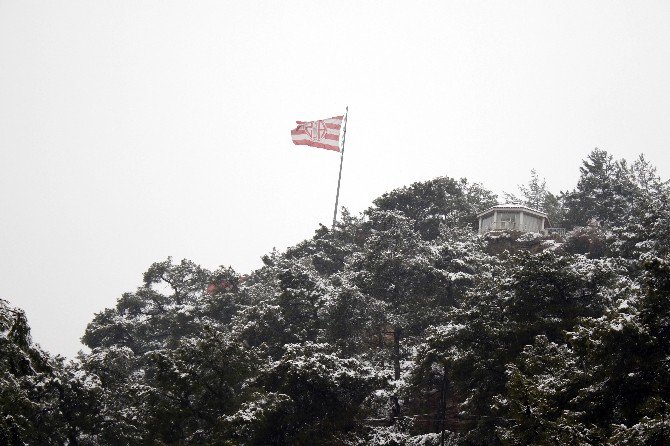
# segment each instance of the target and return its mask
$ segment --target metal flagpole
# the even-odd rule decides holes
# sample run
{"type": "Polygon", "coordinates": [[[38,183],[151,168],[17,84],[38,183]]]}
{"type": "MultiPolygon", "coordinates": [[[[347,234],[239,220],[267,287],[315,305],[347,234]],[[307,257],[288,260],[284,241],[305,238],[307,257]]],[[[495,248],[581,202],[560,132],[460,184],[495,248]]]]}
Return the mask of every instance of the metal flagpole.
{"type": "Polygon", "coordinates": [[[348,107],[347,105],[345,114],[342,141],[341,158],[339,172],[336,197],[332,228],[334,230],[336,222],[340,187],[343,161],[345,141],[346,139],[346,129],[348,118],[348,107]]]}

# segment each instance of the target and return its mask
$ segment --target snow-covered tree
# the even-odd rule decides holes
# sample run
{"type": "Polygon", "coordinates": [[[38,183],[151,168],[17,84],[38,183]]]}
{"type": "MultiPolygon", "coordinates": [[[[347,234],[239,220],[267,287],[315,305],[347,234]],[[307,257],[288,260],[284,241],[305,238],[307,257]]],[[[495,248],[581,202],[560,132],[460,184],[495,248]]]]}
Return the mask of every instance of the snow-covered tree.
{"type": "Polygon", "coordinates": [[[670,394],[670,188],[643,157],[630,164],[595,149],[584,162],[576,188],[558,197],[548,192],[535,171],[520,192],[526,205],[548,211],[559,223],[565,209],[571,233],[529,246],[527,237],[497,245],[473,231],[477,212],[495,203],[495,197],[480,185],[443,177],[390,191],[357,217],[345,210],[333,230],[320,225],[312,237],[280,253],[276,250],[263,257],[264,266],[244,276],[225,266],[211,272],[188,260],[174,263],[171,259],[151,264],[136,291],[123,294],[115,305],[96,314],[82,338],[91,349],[72,363],[50,355],[31,343],[25,314],[0,300],[0,444],[154,445],[158,444],[267,445],[311,444],[332,445],[564,445],[664,445],[670,431],[666,415],[670,394]]]}
{"type": "Polygon", "coordinates": [[[65,444],[74,445],[90,443],[94,437],[91,430],[95,420],[95,399],[97,384],[93,378],[85,374],[76,364],[67,362],[61,357],[53,357],[32,343],[28,324],[24,311],[11,307],[6,300],[0,300],[0,444],[15,446],[30,444],[65,444]]]}

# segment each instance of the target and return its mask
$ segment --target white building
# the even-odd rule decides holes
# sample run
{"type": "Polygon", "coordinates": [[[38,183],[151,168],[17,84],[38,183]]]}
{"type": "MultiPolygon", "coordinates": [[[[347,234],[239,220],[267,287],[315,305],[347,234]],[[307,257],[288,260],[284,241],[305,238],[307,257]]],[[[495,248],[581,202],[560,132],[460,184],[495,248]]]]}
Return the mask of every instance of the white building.
{"type": "Polygon", "coordinates": [[[502,204],[491,207],[477,215],[479,219],[479,233],[482,234],[496,230],[512,230],[524,232],[547,233],[547,229],[551,226],[546,213],[522,205],[514,204],[502,204]]]}

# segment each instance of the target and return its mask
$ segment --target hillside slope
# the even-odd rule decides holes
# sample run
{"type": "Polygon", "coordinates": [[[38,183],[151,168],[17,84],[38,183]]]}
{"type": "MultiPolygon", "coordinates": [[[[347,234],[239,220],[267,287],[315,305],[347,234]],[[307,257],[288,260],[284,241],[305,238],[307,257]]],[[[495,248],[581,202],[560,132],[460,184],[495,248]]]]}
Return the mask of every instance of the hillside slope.
{"type": "Polygon", "coordinates": [[[661,444],[670,428],[664,415],[670,392],[670,200],[668,187],[642,157],[633,164],[613,160],[606,152],[595,149],[584,162],[576,189],[556,196],[541,187],[522,187],[522,201],[550,206],[552,214],[570,230],[565,238],[533,238],[510,233],[502,237],[481,237],[475,233],[476,213],[496,203],[496,197],[479,184],[443,177],[386,193],[359,217],[346,212],[333,230],[320,226],[313,237],[283,252],[265,255],[262,269],[243,275],[225,266],[211,272],[192,262],[165,260],[150,266],[136,291],[123,294],[114,307],[98,312],[82,338],[92,351],[70,364],[32,347],[24,318],[8,305],[0,306],[3,387],[0,396],[0,444],[29,444],[396,445],[432,445],[661,444]],[[32,426],[39,419],[50,435],[32,426]]]}

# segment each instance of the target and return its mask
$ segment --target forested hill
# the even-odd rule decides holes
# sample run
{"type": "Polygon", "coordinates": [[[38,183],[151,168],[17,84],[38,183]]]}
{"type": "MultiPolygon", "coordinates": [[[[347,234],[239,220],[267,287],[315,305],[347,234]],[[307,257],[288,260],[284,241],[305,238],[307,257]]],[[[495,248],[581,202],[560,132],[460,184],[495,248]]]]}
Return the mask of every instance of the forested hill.
{"type": "Polygon", "coordinates": [[[670,189],[643,157],[632,163],[614,159],[603,150],[595,150],[581,163],[579,180],[573,190],[552,195],[535,172],[514,197],[498,198],[479,184],[444,177],[398,189],[381,196],[360,216],[345,212],[334,230],[321,226],[312,237],[285,251],[266,254],[263,268],[243,274],[225,266],[211,272],[190,261],[162,261],[149,266],[138,289],[122,295],[114,308],[104,309],[92,320],[81,339],[92,351],[71,362],[49,354],[32,343],[24,313],[0,300],[0,445],[571,445],[670,445],[670,423],[666,420],[670,396],[670,189]],[[566,237],[505,233],[482,237],[476,234],[477,213],[500,201],[516,200],[549,213],[553,225],[567,228],[566,237]]]}

